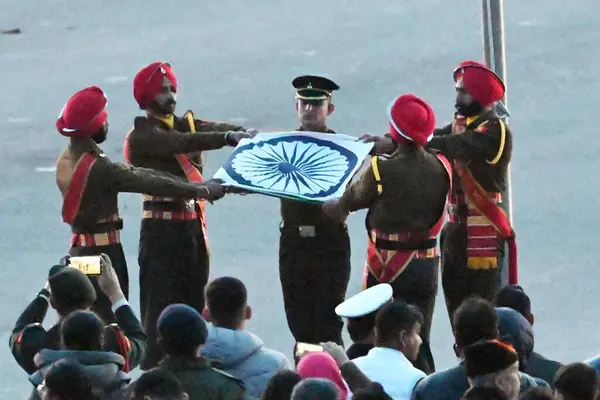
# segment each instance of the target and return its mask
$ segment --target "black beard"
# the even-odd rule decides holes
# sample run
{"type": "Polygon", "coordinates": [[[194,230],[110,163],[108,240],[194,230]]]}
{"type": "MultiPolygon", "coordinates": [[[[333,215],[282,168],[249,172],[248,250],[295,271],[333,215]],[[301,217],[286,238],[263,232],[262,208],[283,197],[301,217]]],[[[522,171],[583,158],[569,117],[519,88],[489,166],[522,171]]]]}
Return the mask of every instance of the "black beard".
{"type": "Polygon", "coordinates": [[[92,136],[92,140],[96,143],[99,144],[104,142],[107,138],[108,131],[106,127],[102,127],[99,131],[92,136]]]}
{"type": "Polygon", "coordinates": [[[155,114],[160,115],[169,115],[174,113],[175,111],[176,105],[176,101],[174,100],[167,101],[166,103],[162,105],[157,102],[153,100],[150,105],[149,107],[151,111],[155,114]]]}
{"type": "Polygon", "coordinates": [[[455,104],[455,108],[459,114],[465,117],[472,117],[478,115],[483,111],[483,108],[478,102],[474,101],[472,103],[468,104],[457,103],[455,104]]]}

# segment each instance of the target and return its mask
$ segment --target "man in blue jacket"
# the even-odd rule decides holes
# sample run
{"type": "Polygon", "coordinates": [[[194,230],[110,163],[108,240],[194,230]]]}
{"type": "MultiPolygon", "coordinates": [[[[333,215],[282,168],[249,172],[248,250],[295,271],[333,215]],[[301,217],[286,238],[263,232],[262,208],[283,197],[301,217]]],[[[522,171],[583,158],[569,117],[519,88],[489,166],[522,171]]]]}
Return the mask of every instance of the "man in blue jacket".
{"type": "Polygon", "coordinates": [[[213,281],[206,287],[205,296],[207,306],[204,312],[205,319],[213,324],[209,329],[208,339],[201,351],[202,356],[218,362],[217,368],[230,374],[243,381],[246,388],[246,399],[259,399],[266,388],[269,380],[276,372],[282,369],[293,369],[292,364],[283,354],[265,347],[261,339],[245,329],[246,323],[252,316],[252,309],[247,303],[247,289],[241,281],[232,277],[222,277],[213,281]]]}

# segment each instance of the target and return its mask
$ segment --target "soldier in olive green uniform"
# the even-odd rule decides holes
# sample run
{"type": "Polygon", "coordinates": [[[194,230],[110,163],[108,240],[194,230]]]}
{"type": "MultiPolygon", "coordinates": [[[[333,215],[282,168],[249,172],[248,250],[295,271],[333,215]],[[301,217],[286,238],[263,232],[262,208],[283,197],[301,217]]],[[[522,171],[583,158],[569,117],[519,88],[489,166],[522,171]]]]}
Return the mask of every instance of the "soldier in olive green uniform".
{"type": "MultiPolygon", "coordinates": [[[[155,332],[157,316],[170,303],[185,303],[201,312],[204,307],[204,290],[209,274],[209,251],[205,208],[206,202],[197,196],[191,195],[154,196],[148,191],[144,196],[143,215],[141,224],[138,261],[139,265],[140,303],[142,323],[148,335],[149,349],[148,357],[142,364],[142,369],[150,369],[161,357],[161,350],[156,344],[155,332]]],[[[226,123],[196,119],[190,110],[182,117],[175,116],[177,85],[176,75],[168,63],[155,62],[140,70],[134,80],[134,98],[147,115],[135,118],[133,128],[127,135],[124,152],[127,161],[136,166],[166,172],[181,182],[187,184],[203,182],[201,152],[237,145],[238,141],[253,135],[242,131],[242,127],[226,123]]]]}
{"type": "MultiPolygon", "coordinates": [[[[350,269],[350,242],[346,224],[331,220],[318,205],[283,199],[281,203],[282,220],[279,255],[279,264],[280,276],[288,325],[297,342],[317,343],[331,341],[341,344],[343,323],[340,317],[335,314],[335,307],[344,300],[349,279],[350,269]]],[[[334,135],[336,133],[327,127],[326,118],[335,110],[331,100],[332,91],[339,89],[338,85],[326,78],[314,76],[300,76],[293,81],[293,86],[297,89],[296,106],[301,124],[300,131],[326,132],[334,135]]]]}

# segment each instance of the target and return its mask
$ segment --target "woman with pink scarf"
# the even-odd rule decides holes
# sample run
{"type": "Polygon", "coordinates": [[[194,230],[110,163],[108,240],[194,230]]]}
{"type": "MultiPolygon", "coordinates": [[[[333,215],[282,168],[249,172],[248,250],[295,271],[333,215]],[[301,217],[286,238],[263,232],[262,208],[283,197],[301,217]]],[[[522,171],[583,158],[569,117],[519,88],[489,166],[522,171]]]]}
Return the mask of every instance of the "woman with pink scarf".
{"type": "Polygon", "coordinates": [[[343,378],[340,370],[336,362],[332,356],[324,352],[312,352],[303,356],[300,360],[297,367],[297,372],[303,379],[310,378],[324,378],[329,380],[336,385],[340,393],[339,400],[347,400],[349,397],[349,390],[347,385],[343,378]]]}

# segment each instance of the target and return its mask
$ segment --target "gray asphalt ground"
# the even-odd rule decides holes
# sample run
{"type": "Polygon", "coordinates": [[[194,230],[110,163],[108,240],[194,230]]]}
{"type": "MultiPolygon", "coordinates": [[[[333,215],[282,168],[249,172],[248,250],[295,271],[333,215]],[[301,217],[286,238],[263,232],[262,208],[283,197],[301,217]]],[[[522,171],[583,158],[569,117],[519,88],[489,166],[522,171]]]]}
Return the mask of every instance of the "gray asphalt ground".
{"type": "MultiPolygon", "coordinates": [[[[327,74],[343,87],[334,98],[337,108],[330,121],[331,127],[345,134],[386,131],[385,108],[396,95],[413,91],[434,105],[440,125],[451,118],[454,93],[451,71],[461,59],[482,59],[481,3],[473,0],[403,2],[334,0],[282,0],[198,2],[120,1],[0,0],[0,29],[22,28],[22,35],[0,35],[0,132],[1,206],[0,253],[3,263],[0,284],[0,399],[26,398],[31,386],[8,352],[8,335],[18,315],[44,283],[48,268],[68,250],[69,229],[60,219],[61,200],[51,169],[66,140],[53,128],[58,113],[69,96],[86,85],[99,84],[109,95],[110,135],[104,147],[110,158],[121,161],[124,135],[138,111],[132,96],[132,79],[139,68],[158,59],[172,62],[180,80],[179,112],[191,107],[202,118],[236,121],[246,126],[272,130],[295,128],[293,77],[306,73],[327,74]]],[[[536,350],[565,362],[580,360],[600,352],[600,337],[597,333],[597,256],[598,146],[594,138],[597,123],[600,59],[596,58],[600,36],[600,9],[594,0],[508,1],[505,8],[510,121],[515,137],[515,154],[512,162],[515,220],[518,237],[522,283],[531,296],[536,317],[536,350]]],[[[255,316],[249,326],[271,346],[291,356],[292,338],[286,327],[278,278],[277,255],[279,213],[277,200],[257,195],[243,197],[231,195],[208,209],[212,257],[211,277],[234,274],[247,284],[255,316]]],[[[141,199],[136,195],[122,195],[120,202],[125,224],[123,239],[132,278],[132,303],[137,308],[137,247],[141,199]]],[[[448,318],[440,295],[434,319],[432,346],[439,369],[455,364],[448,318]]],[[[359,292],[365,253],[364,212],[350,217],[354,269],[348,295],[359,292]]],[[[214,173],[232,150],[226,149],[209,154],[208,173],[214,173]]],[[[50,311],[47,326],[56,319],[50,311]]]]}

